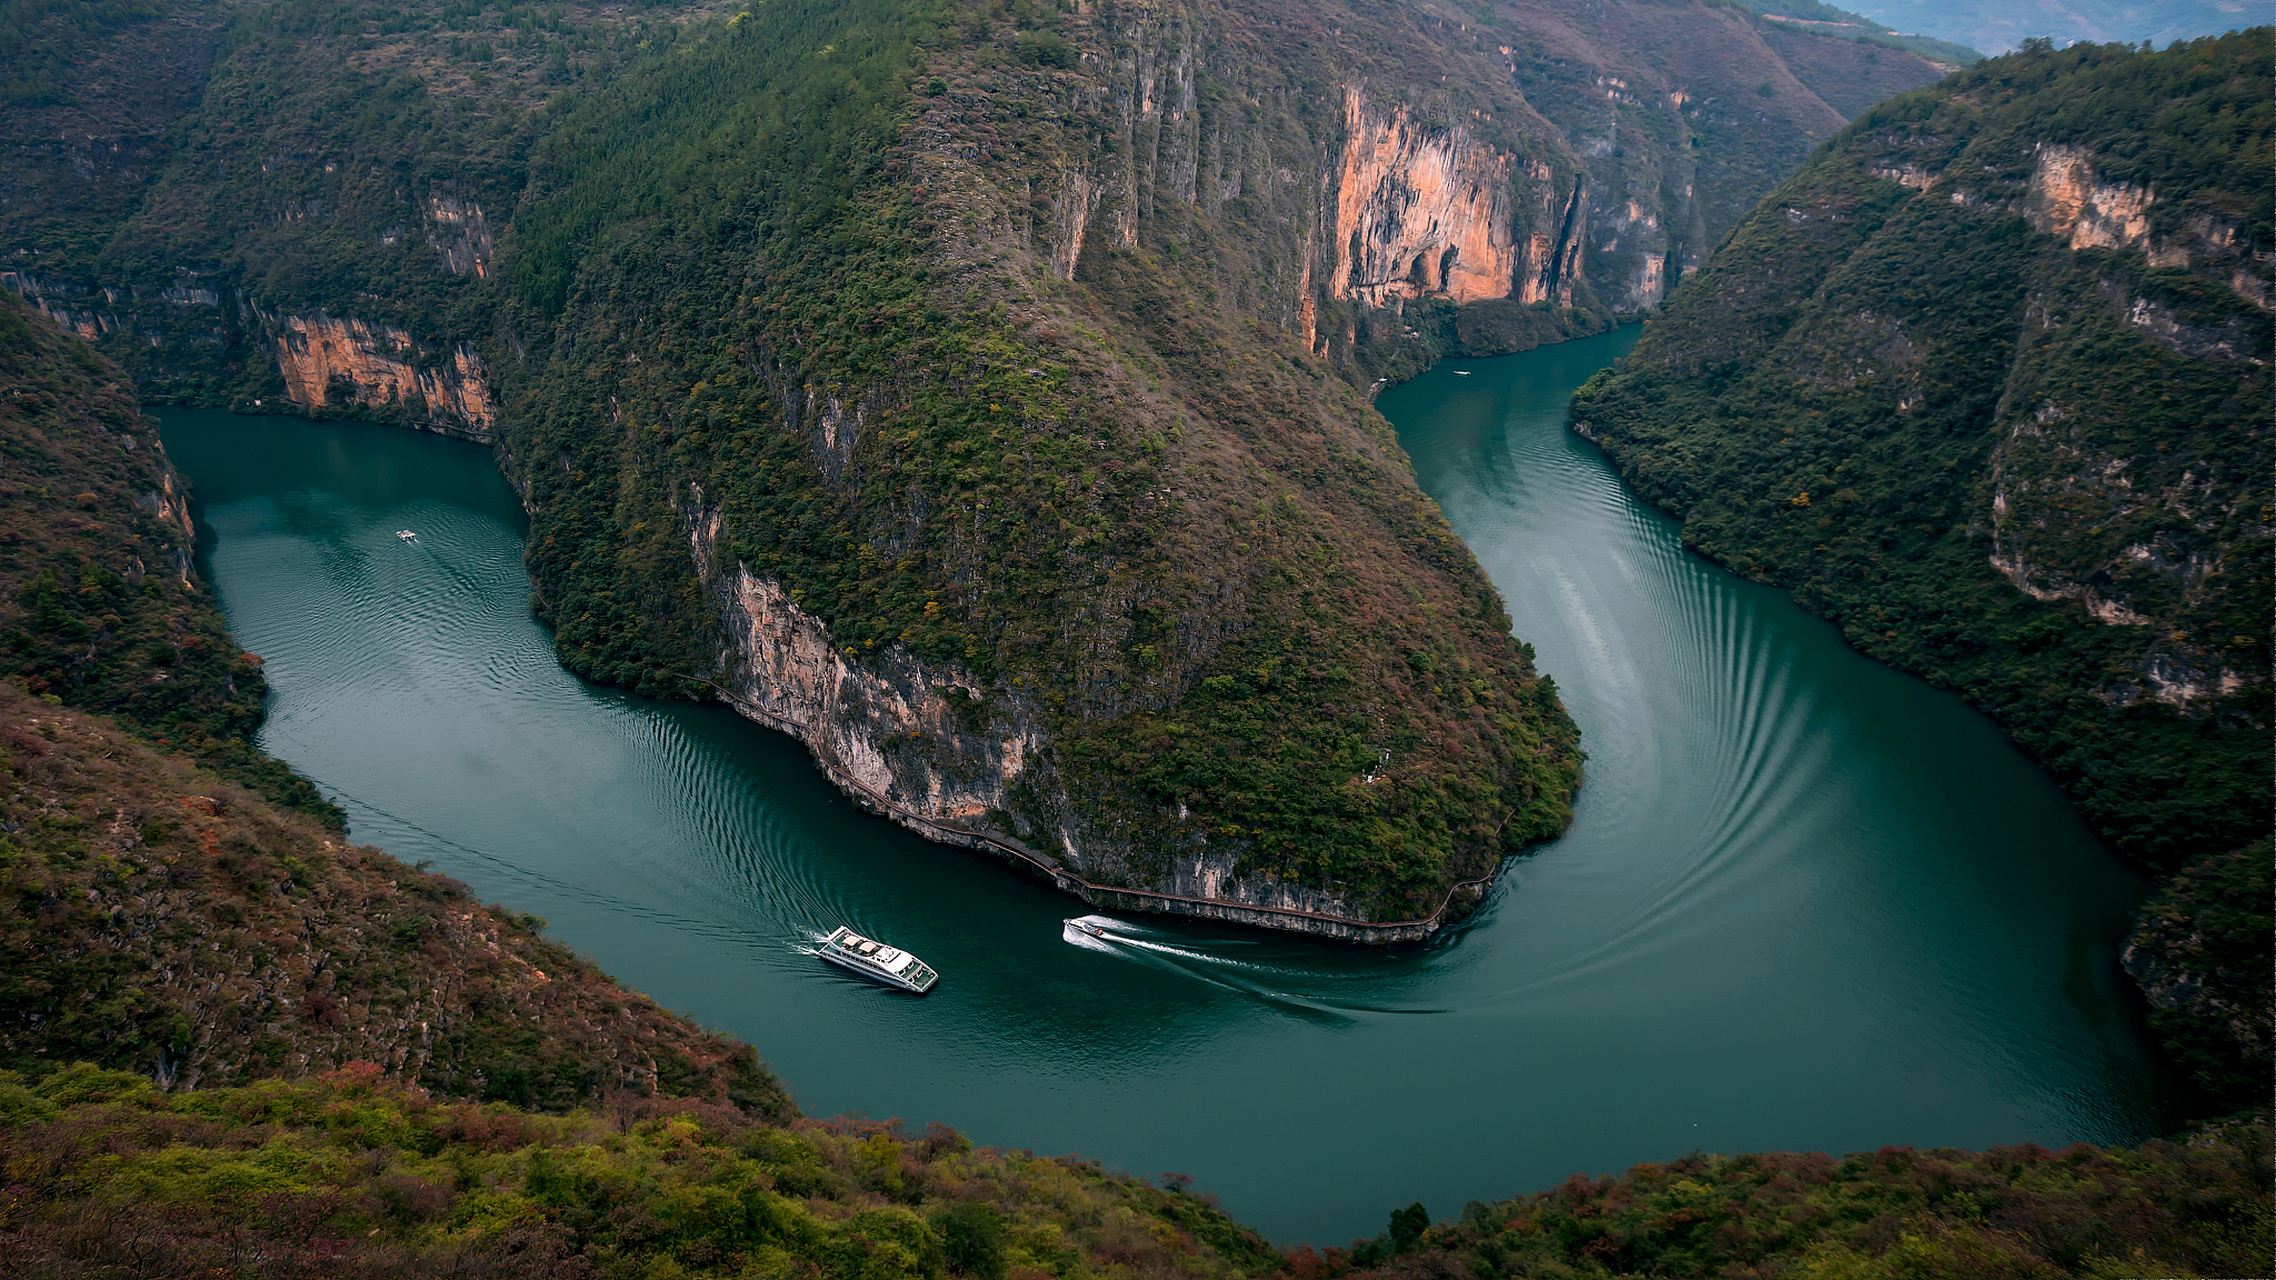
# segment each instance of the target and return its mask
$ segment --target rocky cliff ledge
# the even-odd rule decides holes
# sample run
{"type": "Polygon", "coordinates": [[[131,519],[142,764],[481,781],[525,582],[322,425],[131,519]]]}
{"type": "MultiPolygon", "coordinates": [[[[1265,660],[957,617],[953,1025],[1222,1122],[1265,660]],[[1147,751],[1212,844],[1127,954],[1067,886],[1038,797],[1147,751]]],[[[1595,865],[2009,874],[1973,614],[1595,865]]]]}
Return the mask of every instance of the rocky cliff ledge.
{"type": "Polygon", "coordinates": [[[402,328],[328,316],[260,315],[275,332],[276,361],[291,403],[310,409],[355,410],[401,416],[409,425],[487,443],[498,415],[483,362],[471,346],[462,343],[442,353],[427,352],[402,328]]]}
{"type": "Polygon", "coordinates": [[[1050,717],[1027,697],[990,697],[984,682],[955,664],[927,664],[897,645],[856,665],[833,642],[823,621],[799,607],[776,582],[753,575],[744,565],[717,566],[722,521],[715,512],[696,521],[690,543],[726,632],[727,648],[708,683],[715,694],[745,716],[806,743],[822,772],[859,804],[931,839],[1004,858],[1093,905],[1200,917],[1371,943],[1421,940],[1437,929],[1446,907],[1467,907],[1483,889],[1464,885],[1426,919],[1382,922],[1364,920],[1359,907],[1341,897],[1272,878],[1241,874],[1238,848],[1211,848],[1206,831],[1196,829],[1166,875],[1140,880],[1145,854],[1086,820],[1061,797],[1051,762],[1050,717]]]}

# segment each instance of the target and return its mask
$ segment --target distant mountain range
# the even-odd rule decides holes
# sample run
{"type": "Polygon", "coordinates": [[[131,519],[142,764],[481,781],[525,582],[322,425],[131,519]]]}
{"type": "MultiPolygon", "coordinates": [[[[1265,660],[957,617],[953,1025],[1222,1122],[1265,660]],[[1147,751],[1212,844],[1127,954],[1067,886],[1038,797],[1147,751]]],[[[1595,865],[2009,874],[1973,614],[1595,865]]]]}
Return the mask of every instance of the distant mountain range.
{"type": "MultiPolygon", "coordinates": [[[[2269,20],[2269,6],[2242,0],[1962,0],[1861,0],[1853,6],[1861,14],[1903,32],[1916,33],[1968,45],[1989,54],[2014,50],[2027,38],[2046,37],[2061,45],[2084,41],[2100,43],[2148,41],[2160,48],[2177,40],[2222,33],[2269,20]]],[[[1766,7],[1777,10],[1776,0],[1765,0],[1766,7]]]]}

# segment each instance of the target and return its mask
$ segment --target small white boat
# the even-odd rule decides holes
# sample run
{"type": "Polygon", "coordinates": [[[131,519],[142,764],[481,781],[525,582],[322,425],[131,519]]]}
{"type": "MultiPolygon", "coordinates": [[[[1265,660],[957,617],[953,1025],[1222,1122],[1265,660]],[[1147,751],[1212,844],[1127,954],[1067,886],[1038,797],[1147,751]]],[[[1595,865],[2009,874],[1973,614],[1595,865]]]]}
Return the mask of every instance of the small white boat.
{"type": "Polygon", "coordinates": [[[1103,940],[1108,937],[1107,933],[1098,925],[1083,918],[1068,918],[1063,923],[1086,935],[1103,940]]]}
{"type": "Polygon", "coordinates": [[[920,995],[929,992],[938,981],[938,973],[910,954],[853,932],[841,926],[823,944],[818,954],[826,961],[888,986],[920,995]]]}
{"type": "Polygon", "coordinates": [[[1453,371],[1455,376],[1471,376],[1472,371],[1457,370],[1453,371]]]}
{"type": "Polygon", "coordinates": [[[396,531],[396,535],[399,539],[407,541],[414,540],[417,536],[414,531],[405,529],[396,531]]]}

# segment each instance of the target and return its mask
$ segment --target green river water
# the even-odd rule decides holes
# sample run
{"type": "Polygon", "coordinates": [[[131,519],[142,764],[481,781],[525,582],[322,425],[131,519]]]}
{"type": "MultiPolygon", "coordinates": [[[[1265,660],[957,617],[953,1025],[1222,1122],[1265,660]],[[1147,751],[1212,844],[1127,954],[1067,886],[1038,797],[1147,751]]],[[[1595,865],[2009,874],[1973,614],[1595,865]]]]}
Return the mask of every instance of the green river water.
{"type": "Polygon", "coordinates": [[[1570,834],[1511,864],[1483,909],[1428,945],[1375,950],[1157,918],[1125,919],[1104,944],[1063,929],[1082,906],[984,856],[931,844],[854,808],[813,770],[801,746],[717,708],[652,702],[580,683],[557,666],[527,607],[523,514],[484,448],[398,428],[166,411],[164,442],[198,488],[204,562],[242,642],[265,657],[274,692],[263,741],[346,805],[355,838],[448,871],[490,899],[549,918],[552,933],[663,1003],[754,1042],[808,1111],[947,1121],[984,1143],[1085,1155],[1145,1176],[1183,1171],[1275,1240],[1340,1243],[1381,1230],[1388,1209],[1420,1199],[1434,1214],[1681,1152],[2136,1140],[2172,1122],[2181,1099],[2149,1052],[2114,953],[2144,886],[2094,842],[2046,780],[1960,702],[1859,658],[1786,598],[1685,555],[1673,524],[1635,499],[1563,421],[1570,390],[1633,342],[1632,332],[1438,369],[1382,395],[1426,487],[1479,556],[1582,727],[1589,771],[1570,834]],[[809,955],[813,939],[841,922],[913,949],[945,976],[922,1001],[859,983],[809,955]]]}

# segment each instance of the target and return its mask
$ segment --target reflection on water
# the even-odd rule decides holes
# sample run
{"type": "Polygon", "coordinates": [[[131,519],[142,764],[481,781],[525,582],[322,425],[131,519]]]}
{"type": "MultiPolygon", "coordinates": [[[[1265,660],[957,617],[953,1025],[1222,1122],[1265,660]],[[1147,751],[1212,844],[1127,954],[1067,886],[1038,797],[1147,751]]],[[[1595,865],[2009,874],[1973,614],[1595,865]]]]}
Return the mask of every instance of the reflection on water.
{"type": "Polygon", "coordinates": [[[2164,1125],[2172,1109],[2111,956],[2141,887],[2094,845],[2043,778],[1957,702],[1858,658],[1782,596],[1698,563],[1561,423],[1564,398],[1630,339],[1616,335],[1428,374],[1383,396],[1424,481],[1487,567],[1581,725],[1591,760],[1571,832],[1511,866],[1477,914],[1428,945],[1366,949],[1184,920],[1103,916],[991,857],[933,845],[857,810],[826,784],[796,744],[716,708],[644,701],[567,676],[528,613],[521,512],[483,449],[396,429],[169,411],[166,444],[199,485],[209,570],[243,642],[266,657],[275,692],[264,741],[342,799],[358,839],[437,864],[490,898],[548,917],[554,933],[642,991],[756,1043],[808,1109],[953,1122],[986,1143],[1085,1154],[1143,1174],[1183,1169],[1274,1238],[1337,1242],[1379,1230],[1388,1208],[1420,1199],[1435,1213],[1682,1151],[2131,1139],[2164,1125]],[[933,994],[915,1000],[823,964],[812,944],[841,923],[916,952],[943,974],[933,994]]]}

